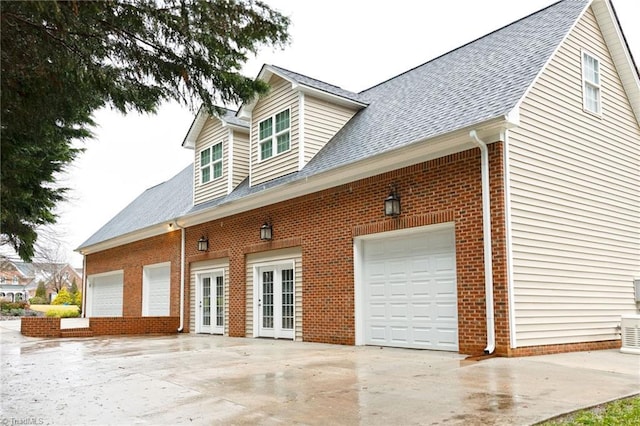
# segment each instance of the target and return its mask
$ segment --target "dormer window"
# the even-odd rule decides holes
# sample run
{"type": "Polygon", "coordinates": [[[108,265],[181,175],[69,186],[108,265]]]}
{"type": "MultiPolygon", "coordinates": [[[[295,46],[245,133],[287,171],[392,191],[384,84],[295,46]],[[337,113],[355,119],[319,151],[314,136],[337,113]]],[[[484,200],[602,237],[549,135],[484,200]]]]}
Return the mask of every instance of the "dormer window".
{"type": "Polygon", "coordinates": [[[290,150],[290,110],[287,109],[279,113],[260,122],[259,125],[259,138],[260,160],[265,160],[286,151],[290,150]]]}
{"type": "Polygon", "coordinates": [[[223,163],[222,156],[223,158],[222,142],[205,149],[200,152],[200,165],[201,183],[203,184],[218,178],[222,177],[223,163]]]}

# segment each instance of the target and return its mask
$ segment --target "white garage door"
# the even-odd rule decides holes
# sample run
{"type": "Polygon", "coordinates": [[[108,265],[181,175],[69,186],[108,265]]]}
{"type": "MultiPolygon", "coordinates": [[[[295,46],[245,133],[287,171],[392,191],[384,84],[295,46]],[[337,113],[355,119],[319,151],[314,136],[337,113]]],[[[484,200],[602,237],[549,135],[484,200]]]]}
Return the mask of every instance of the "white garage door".
{"type": "Polygon", "coordinates": [[[121,317],[123,314],[123,272],[111,274],[89,277],[89,281],[91,285],[90,290],[90,301],[91,311],[88,313],[90,317],[121,317]]]}
{"type": "Polygon", "coordinates": [[[170,262],[156,265],[145,266],[143,270],[143,303],[142,310],[143,316],[169,316],[170,312],[170,262]]]}
{"type": "Polygon", "coordinates": [[[457,301],[454,232],[452,226],[431,231],[363,241],[363,300],[364,344],[412,348],[458,351],[457,301]]]}

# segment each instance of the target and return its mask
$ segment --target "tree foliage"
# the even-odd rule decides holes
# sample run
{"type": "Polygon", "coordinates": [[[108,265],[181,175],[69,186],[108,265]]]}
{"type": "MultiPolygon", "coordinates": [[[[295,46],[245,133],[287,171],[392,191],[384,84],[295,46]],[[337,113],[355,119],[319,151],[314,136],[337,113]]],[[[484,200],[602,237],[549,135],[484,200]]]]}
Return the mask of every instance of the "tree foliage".
{"type": "Polygon", "coordinates": [[[56,296],[51,303],[53,305],[67,305],[74,304],[75,301],[74,298],[64,286],[62,289],[60,289],[56,296]]]}
{"type": "Polygon", "coordinates": [[[0,1],[1,29],[1,202],[0,224],[3,241],[10,244],[25,261],[33,257],[38,226],[55,223],[54,207],[64,198],[66,189],[56,184],[56,179],[82,150],[71,145],[73,140],[91,137],[92,113],[107,104],[121,111],[154,112],[163,101],[175,100],[193,108],[202,104],[210,113],[218,112],[215,105],[247,102],[268,89],[264,83],[242,76],[240,70],[245,61],[263,45],[283,46],[288,40],[288,19],[258,0],[188,0],[18,1],[0,1]]]}
{"type": "Polygon", "coordinates": [[[39,298],[46,299],[46,290],[45,285],[43,281],[39,281],[36,289],[35,296],[35,297],[39,298]]]}

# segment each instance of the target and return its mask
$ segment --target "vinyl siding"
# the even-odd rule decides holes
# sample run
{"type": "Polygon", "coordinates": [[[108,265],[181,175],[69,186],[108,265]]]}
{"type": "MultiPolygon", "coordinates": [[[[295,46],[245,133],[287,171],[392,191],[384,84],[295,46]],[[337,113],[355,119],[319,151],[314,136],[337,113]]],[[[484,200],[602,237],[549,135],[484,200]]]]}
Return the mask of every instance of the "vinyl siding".
{"type": "Polygon", "coordinates": [[[189,329],[191,333],[196,333],[196,312],[198,308],[198,304],[196,302],[196,274],[207,271],[223,269],[224,273],[224,335],[228,337],[229,309],[229,263],[228,259],[218,259],[214,260],[193,263],[190,267],[190,277],[189,281],[190,289],[190,306],[189,329]]]}
{"type": "Polygon", "coordinates": [[[258,264],[277,261],[294,261],[295,287],[295,341],[303,341],[302,326],[302,258],[301,249],[297,248],[289,249],[277,250],[266,253],[260,253],[252,254],[247,257],[246,270],[246,337],[254,337],[254,266],[258,264]]]}
{"type": "Polygon", "coordinates": [[[249,134],[234,129],[233,134],[233,157],[232,186],[231,190],[235,189],[242,181],[248,177],[249,173],[249,161],[250,155],[249,134]]]}
{"type": "Polygon", "coordinates": [[[194,204],[196,205],[227,194],[228,152],[228,136],[229,132],[227,128],[223,126],[219,119],[208,118],[199,135],[196,141],[194,168],[194,204]],[[220,142],[223,142],[223,171],[221,177],[210,181],[204,184],[201,183],[200,159],[200,152],[204,149],[220,142]]]}
{"type": "Polygon", "coordinates": [[[324,146],[353,116],[358,111],[346,107],[330,103],[305,94],[304,112],[305,116],[304,133],[304,164],[308,163],[324,146]]]}
{"type": "Polygon", "coordinates": [[[640,130],[592,11],[589,9],[568,37],[525,99],[520,110],[520,127],[509,132],[509,152],[515,331],[516,347],[618,339],[616,328],[622,314],[635,312],[632,279],[640,274],[640,130]],[[600,59],[602,117],[583,111],[581,57],[583,48],[600,59]]]}
{"type": "Polygon", "coordinates": [[[268,95],[258,101],[253,110],[251,128],[251,185],[257,185],[265,182],[298,171],[298,94],[291,89],[291,84],[278,76],[273,76],[269,82],[271,89],[268,95]],[[259,161],[259,123],[266,118],[271,117],[288,108],[290,109],[290,124],[291,128],[290,143],[290,150],[263,161],[259,161]]]}

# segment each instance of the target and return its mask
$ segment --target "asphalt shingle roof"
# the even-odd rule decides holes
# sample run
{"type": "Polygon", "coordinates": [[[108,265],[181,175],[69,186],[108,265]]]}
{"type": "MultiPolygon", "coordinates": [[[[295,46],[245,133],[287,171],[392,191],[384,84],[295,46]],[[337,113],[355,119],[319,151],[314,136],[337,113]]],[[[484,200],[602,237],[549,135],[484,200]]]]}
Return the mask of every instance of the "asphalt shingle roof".
{"type": "Polygon", "coordinates": [[[190,167],[168,182],[149,189],[81,246],[87,246],[188,213],[200,211],[259,192],[266,189],[321,173],[380,154],[506,115],[515,108],[544,66],[567,35],[590,1],[586,0],[563,0],[358,94],[340,88],[272,65],[276,71],[301,84],[366,104],[319,152],[301,171],[287,175],[258,186],[250,187],[247,179],[230,194],[196,206],[192,205],[192,183],[190,167]],[[176,196],[181,202],[174,203],[176,196]],[[163,210],[167,206],[171,212],[163,210]]]}
{"type": "Polygon", "coordinates": [[[150,188],[145,191],[107,223],[81,245],[80,248],[89,246],[138,230],[154,225],[169,221],[183,215],[191,209],[193,204],[193,166],[189,165],[170,180],[150,188]]]}

